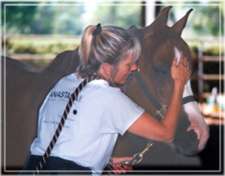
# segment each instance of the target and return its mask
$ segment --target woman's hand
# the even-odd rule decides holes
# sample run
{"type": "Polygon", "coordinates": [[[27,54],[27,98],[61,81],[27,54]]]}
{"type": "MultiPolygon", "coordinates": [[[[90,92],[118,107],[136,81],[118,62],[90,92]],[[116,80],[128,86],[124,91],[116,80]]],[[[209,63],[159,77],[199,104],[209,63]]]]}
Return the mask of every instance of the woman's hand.
{"type": "Polygon", "coordinates": [[[119,174],[126,173],[128,171],[132,170],[132,166],[125,164],[123,164],[124,161],[128,161],[132,159],[132,157],[113,157],[111,160],[111,164],[113,173],[115,174],[119,174]]]}
{"type": "Polygon", "coordinates": [[[186,58],[181,58],[178,64],[176,60],[177,59],[173,59],[173,61],[171,67],[171,76],[175,83],[176,84],[178,84],[184,86],[186,82],[190,79],[191,71],[189,65],[189,64],[186,58]]]}

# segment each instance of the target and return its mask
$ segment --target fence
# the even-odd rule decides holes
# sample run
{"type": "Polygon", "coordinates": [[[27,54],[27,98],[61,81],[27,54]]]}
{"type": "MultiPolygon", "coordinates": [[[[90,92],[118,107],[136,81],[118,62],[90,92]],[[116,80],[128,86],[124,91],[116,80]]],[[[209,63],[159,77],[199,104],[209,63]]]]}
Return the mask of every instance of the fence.
{"type": "Polygon", "coordinates": [[[198,97],[201,107],[203,114],[213,117],[224,117],[225,108],[224,106],[225,100],[224,89],[223,84],[224,86],[224,58],[223,47],[219,39],[206,39],[195,41],[197,40],[190,40],[190,39],[186,41],[189,41],[190,43],[194,41],[196,46],[196,41],[197,43],[197,59],[196,57],[197,63],[197,72],[195,77],[193,78],[197,80],[197,91],[198,97]],[[206,52],[206,48],[212,47],[212,46],[216,44],[217,46],[218,51],[216,55],[215,53],[210,53],[212,54],[206,52]],[[208,89],[204,88],[208,86],[208,89]],[[215,90],[219,90],[216,93],[215,90]]]}

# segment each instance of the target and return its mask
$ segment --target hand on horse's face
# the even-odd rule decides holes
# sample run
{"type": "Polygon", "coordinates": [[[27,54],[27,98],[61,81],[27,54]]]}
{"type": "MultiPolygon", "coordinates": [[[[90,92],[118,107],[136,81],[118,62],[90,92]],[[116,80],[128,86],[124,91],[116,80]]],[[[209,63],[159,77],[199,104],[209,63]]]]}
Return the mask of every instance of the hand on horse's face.
{"type": "Polygon", "coordinates": [[[176,60],[177,59],[173,59],[173,61],[171,67],[171,76],[172,78],[175,82],[175,84],[180,84],[184,86],[189,79],[190,79],[191,71],[189,65],[189,64],[186,58],[181,58],[178,64],[176,60]]]}

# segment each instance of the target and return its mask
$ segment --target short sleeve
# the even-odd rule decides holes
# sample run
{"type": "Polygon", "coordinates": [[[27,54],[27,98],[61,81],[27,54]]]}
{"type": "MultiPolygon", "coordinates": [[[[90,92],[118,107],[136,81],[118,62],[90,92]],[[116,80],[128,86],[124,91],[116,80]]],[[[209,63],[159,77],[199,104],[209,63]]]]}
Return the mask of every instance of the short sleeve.
{"type": "Polygon", "coordinates": [[[106,99],[107,102],[105,106],[106,106],[107,116],[107,125],[111,130],[121,134],[122,135],[126,132],[129,127],[143,114],[144,110],[143,108],[139,106],[134,102],[126,95],[120,91],[116,90],[113,94],[108,95],[106,99]]]}

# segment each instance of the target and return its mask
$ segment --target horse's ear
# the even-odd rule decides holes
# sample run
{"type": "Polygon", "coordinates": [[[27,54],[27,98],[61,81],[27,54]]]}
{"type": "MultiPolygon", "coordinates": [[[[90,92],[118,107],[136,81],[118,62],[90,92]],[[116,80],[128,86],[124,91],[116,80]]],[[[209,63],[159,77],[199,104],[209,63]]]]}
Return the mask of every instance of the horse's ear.
{"type": "Polygon", "coordinates": [[[147,31],[151,29],[152,28],[156,29],[155,28],[159,29],[158,28],[160,29],[162,26],[166,26],[168,17],[169,10],[173,7],[172,6],[168,6],[162,9],[157,17],[154,22],[150,25],[144,28],[145,31],[147,31]]]}
{"type": "Polygon", "coordinates": [[[133,35],[138,38],[140,42],[143,40],[143,34],[142,30],[137,28],[137,27],[133,25],[127,29],[130,34],[133,35]]]}
{"type": "Polygon", "coordinates": [[[186,14],[185,16],[184,16],[171,27],[174,31],[180,35],[181,35],[183,30],[185,26],[190,13],[193,9],[190,9],[186,14]]]}

